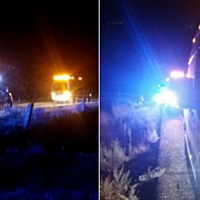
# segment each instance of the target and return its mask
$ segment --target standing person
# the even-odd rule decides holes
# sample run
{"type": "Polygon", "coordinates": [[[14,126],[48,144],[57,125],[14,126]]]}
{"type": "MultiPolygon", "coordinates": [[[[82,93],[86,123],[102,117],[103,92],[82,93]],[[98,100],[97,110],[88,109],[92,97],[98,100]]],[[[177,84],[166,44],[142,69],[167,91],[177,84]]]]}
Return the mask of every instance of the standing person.
{"type": "Polygon", "coordinates": [[[13,100],[12,93],[9,92],[9,88],[7,86],[5,94],[6,96],[6,101],[5,101],[7,106],[12,107],[13,103],[13,100]]]}

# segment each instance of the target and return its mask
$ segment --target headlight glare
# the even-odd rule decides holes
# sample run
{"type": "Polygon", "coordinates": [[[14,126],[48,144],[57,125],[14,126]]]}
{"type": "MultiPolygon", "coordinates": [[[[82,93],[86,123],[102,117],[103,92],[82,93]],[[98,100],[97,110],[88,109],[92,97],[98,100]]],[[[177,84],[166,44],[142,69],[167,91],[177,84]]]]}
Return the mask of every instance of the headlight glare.
{"type": "Polygon", "coordinates": [[[173,106],[177,106],[178,104],[177,98],[175,93],[171,91],[167,90],[163,91],[161,91],[161,92],[155,95],[153,99],[156,103],[161,104],[173,106]]]}

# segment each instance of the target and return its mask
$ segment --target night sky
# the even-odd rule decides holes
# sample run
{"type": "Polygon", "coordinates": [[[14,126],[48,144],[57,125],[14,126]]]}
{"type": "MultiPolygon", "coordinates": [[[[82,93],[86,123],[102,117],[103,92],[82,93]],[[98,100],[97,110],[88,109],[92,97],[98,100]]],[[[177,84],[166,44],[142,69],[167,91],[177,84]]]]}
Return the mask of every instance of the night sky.
{"type": "Polygon", "coordinates": [[[162,0],[109,0],[111,1],[101,0],[100,14],[101,18],[100,27],[100,90],[102,96],[107,93],[111,92],[146,93],[153,91],[153,89],[160,81],[164,80],[172,69],[178,69],[187,70],[187,64],[192,45],[192,39],[196,32],[200,21],[200,5],[199,1],[182,0],[170,0],[166,1],[162,0]]]}
{"type": "Polygon", "coordinates": [[[90,86],[93,91],[97,92],[98,86],[98,1],[39,1],[16,1],[15,3],[8,1],[1,3],[0,22],[0,73],[2,76],[2,84],[9,86],[15,97],[30,98],[34,95],[41,95],[41,93],[50,94],[51,85],[51,81],[53,74],[65,72],[76,73],[77,75],[85,77],[90,86]]]}

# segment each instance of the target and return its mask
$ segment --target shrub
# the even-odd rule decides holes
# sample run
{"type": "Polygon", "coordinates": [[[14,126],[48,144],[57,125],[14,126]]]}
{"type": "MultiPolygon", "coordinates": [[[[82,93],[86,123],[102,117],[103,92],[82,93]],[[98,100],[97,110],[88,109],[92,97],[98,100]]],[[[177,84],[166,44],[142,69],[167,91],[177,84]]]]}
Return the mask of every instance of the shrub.
{"type": "Polygon", "coordinates": [[[135,152],[142,149],[146,151],[148,149],[149,143],[154,143],[159,140],[158,129],[158,124],[160,116],[160,108],[156,106],[143,106],[135,107],[133,103],[128,102],[121,105],[115,104],[112,107],[112,112],[108,113],[104,112],[100,114],[100,144],[102,149],[104,146],[108,147],[111,145],[112,141],[116,140],[120,141],[120,144],[125,151],[126,155],[130,158],[135,156],[135,152]]]}
{"type": "Polygon", "coordinates": [[[135,194],[135,190],[138,185],[139,184],[130,185],[131,179],[129,176],[130,171],[124,173],[124,169],[123,165],[120,169],[116,169],[116,167],[113,171],[113,176],[112,178],[109,176],[104,179],[101,178],[100,185],[100,199],[103,200],[136,200],[138,199],[136,195],[135,194]]]}
{"type": "MultiPolygon", "coordinates": [[[[160,116],[160,108],[156,106],[145,106],[139,105],[136,107],[134,103],[128,102],[123,101],[123,102],[113,104],[111,107],[112,112],[109,113],[103,112],[100,115],[100,170],[101,174],[100,187],[100,196],[101,200],[136,200],[138,199],[135,193],[136,188],[139,183],[131,185],[131,179],[129,176],[130,171],[125,171],[124,167],[128,161],[149,150],[149,144],[157,142],[159,138],[157,130],[158,130],[158,124],[160,116]]],[[[138,177],[140,182],[145,182],[161,175],[165,172],[159,169],[154,170],[150,171],[150,168],[147,173],[143,176],[138,177]]]]}
{"type": "Polygon", "coordinates": [[[100,151],[100,162],[101,170],[108,172],[112,172],[115,169],[121,167],[122,164],[127,161],[127,156],[125,154],[125,149],[121,147],[119,141],[117,140],[113,140],[111,144],[110,148],[104,147],[106,146],[101,146],[100,151]]]}

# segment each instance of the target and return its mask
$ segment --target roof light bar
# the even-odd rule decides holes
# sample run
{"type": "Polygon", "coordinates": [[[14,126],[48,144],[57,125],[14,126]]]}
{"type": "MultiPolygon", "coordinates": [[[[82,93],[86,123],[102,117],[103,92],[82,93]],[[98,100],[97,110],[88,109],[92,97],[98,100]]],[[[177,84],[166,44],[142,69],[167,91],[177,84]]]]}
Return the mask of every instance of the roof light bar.
{"type": "Polygon", "coordinates": [[[69,80],[70,78],[70,76],[68,75],[56,75],[52,78],[54,78],[54,80],[69,80]]]}

